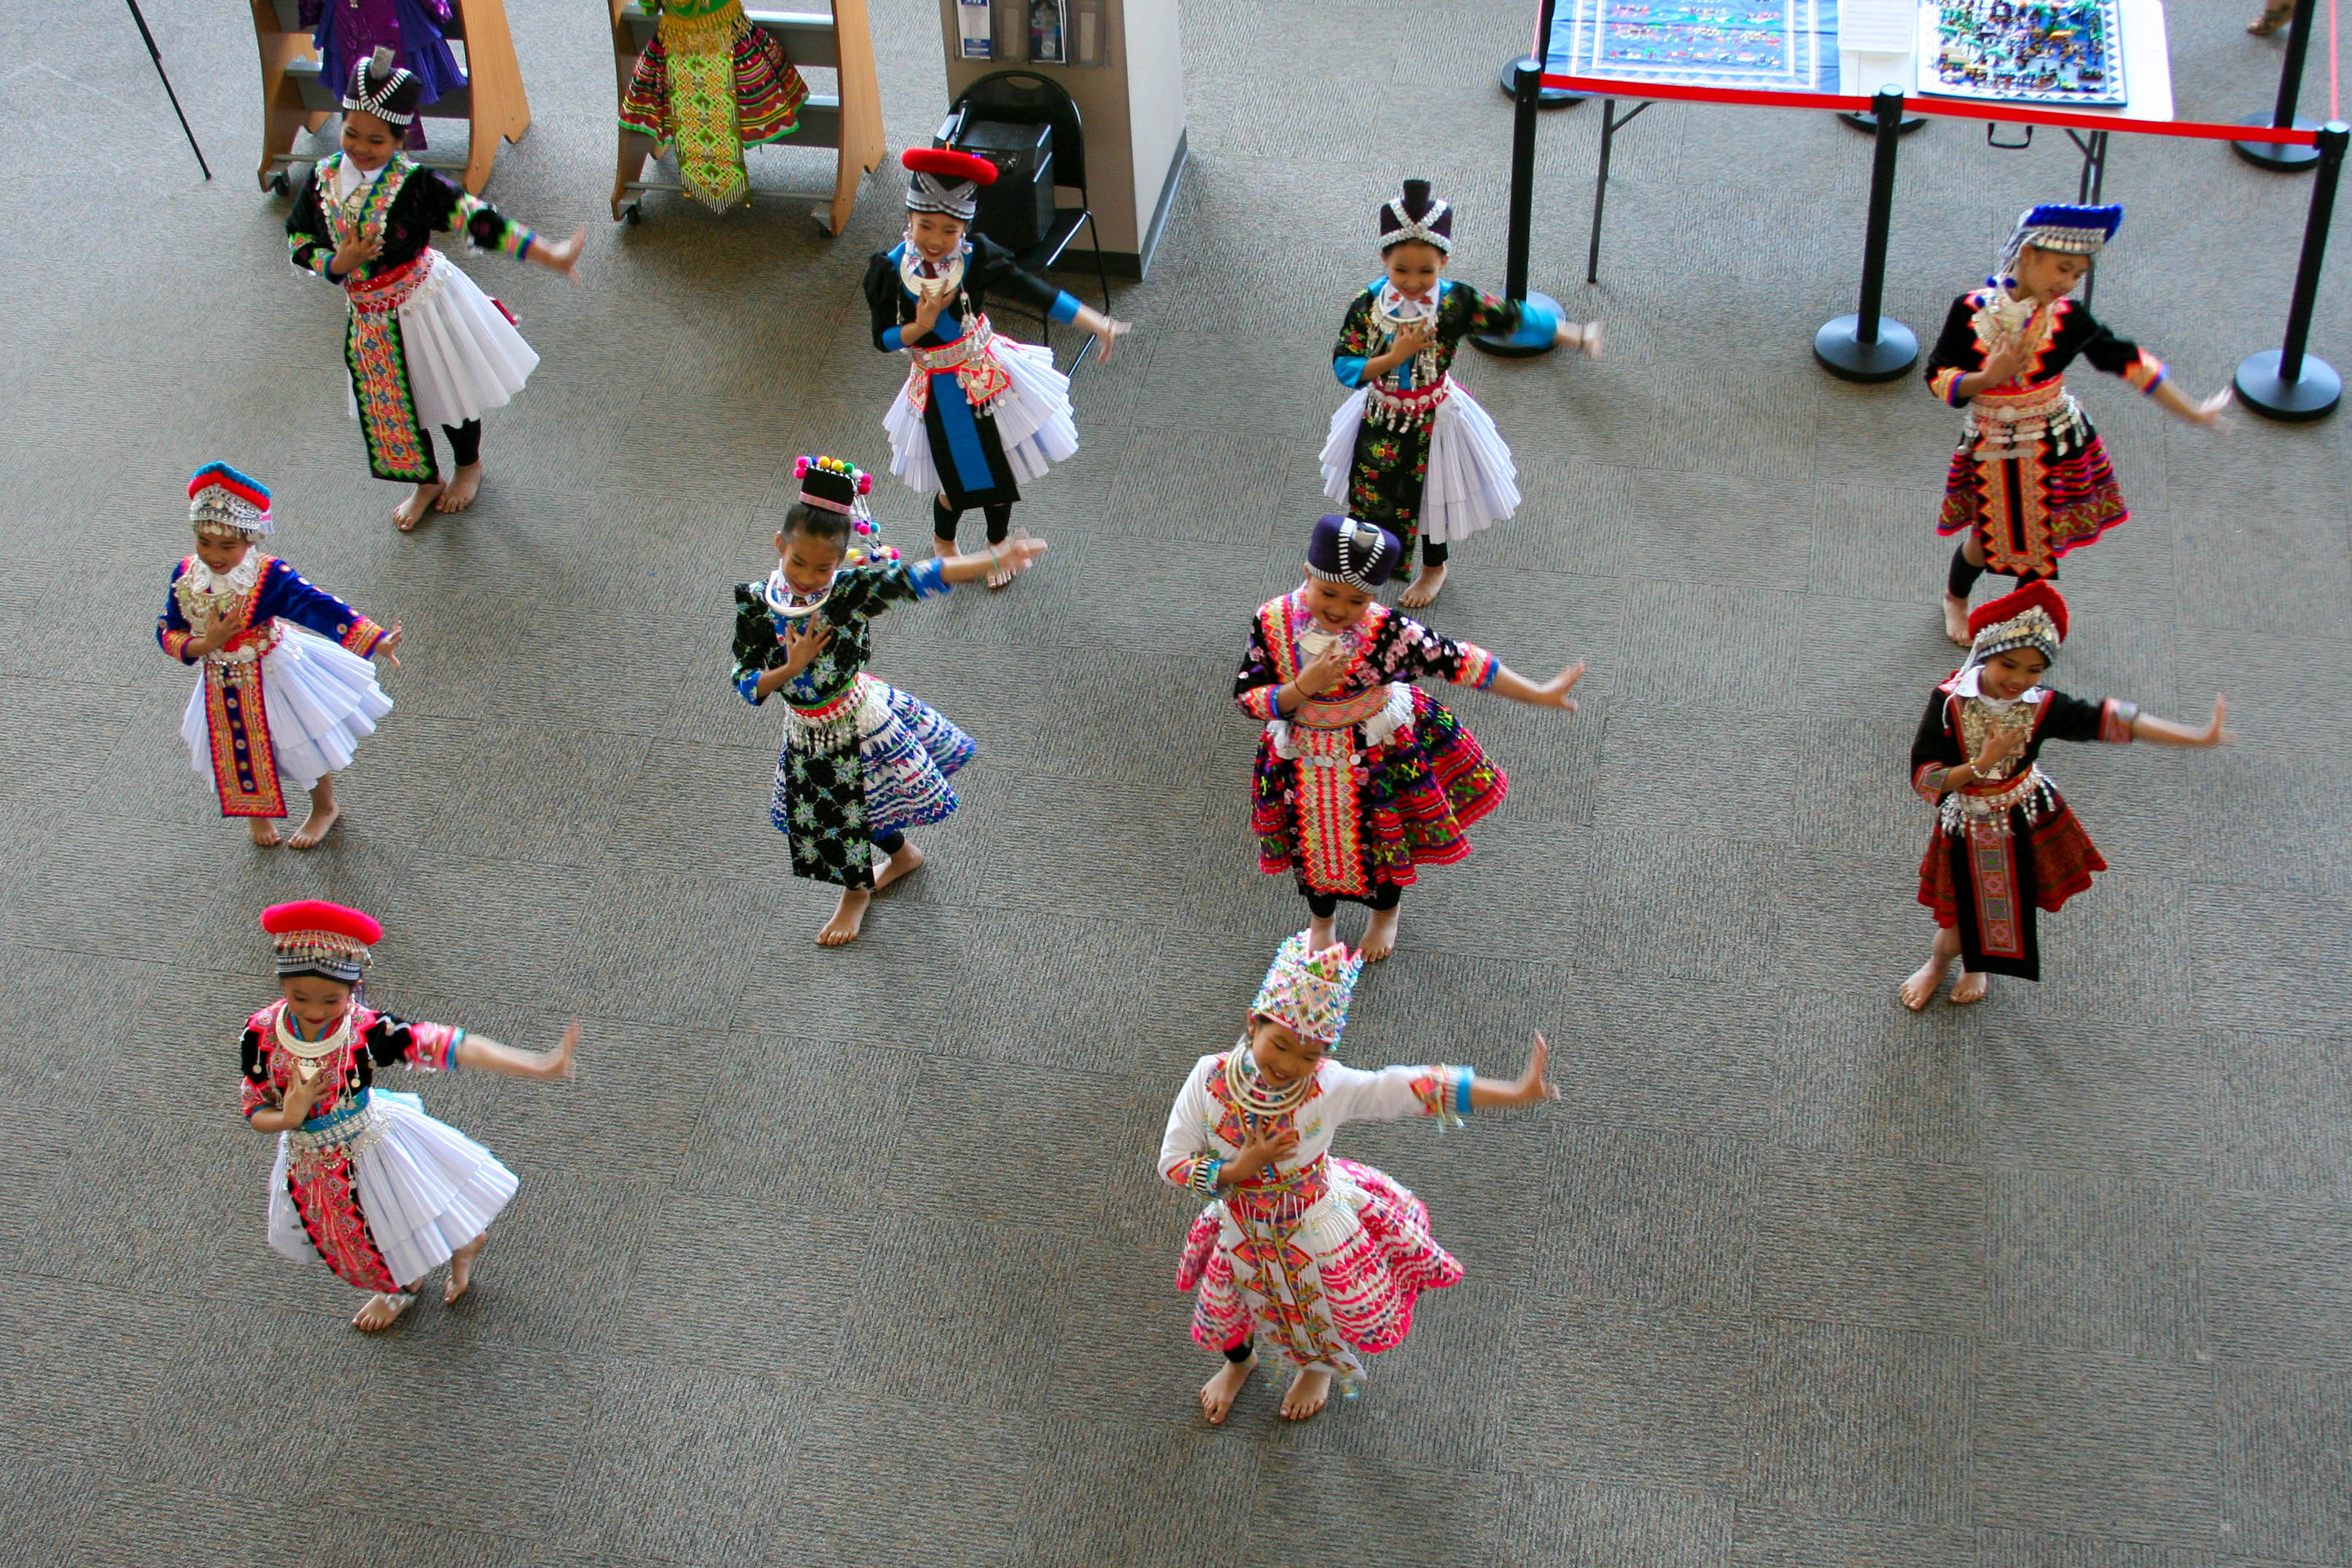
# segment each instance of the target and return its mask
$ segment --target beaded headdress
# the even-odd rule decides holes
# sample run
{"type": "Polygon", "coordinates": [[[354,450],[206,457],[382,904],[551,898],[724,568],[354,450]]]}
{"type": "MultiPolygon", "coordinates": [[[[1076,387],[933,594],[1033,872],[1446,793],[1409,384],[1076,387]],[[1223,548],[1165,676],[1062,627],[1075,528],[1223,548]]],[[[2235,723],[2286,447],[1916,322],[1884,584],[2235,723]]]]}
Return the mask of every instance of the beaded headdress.
{"type": "Polygon", "coordinates": [[[383,46],[355,66],[341,106],[346,111],[362,111],[395,127],[413,123],[423,87],[417,76],[394,64],[394,50],[383,46]]]}
{"type": "Polygon", "coordinates": [[[947,148],[914,148],[902,153],[901,162],[911,173],[905,204],[909,211],[936,213],[970,224],[976,216],[979,187],[993,183],[999,174],[995,165],[985,159],[947,148]]]}
{"type": "Polygon", "coordinates": [[[1311,537],[1307,563],[1307,573],[1319,580],[1370,590],[1379,588],[1389,580],[1402,556],[1402,546],[1397,537],[1383,528],[1345,516],[1327,515],[1319,519],[1311,537]]]}
{"type": "MultiPolygon", "coordinates": [[[[841,565],[845,568],[902,559],[899,550],[880,541],[866,499],[874,485],[870,474],[844,460],[823,455],[802,455],[794,462],[799,503],[849,517],[849,533],[841,565]]],[[[798,618],[815,612],[831,594],[831,583],[814,594],[800,594],[790,588],[780,563],[766,583],[765,594],[771,608],[781,615],[798,618]]]]}
{"type": "Polygon", "coordinates": [[[2063,597],[2047,580],[2036,580],[2011,593],[1977,608],[1969,617],[1972,640],[1968,665],[1979,665],[2001,653],[2022,647],[2033,647],[2054,664],[2068,632],[2068,611],[2063,597]]]}
{"type": "Polygon", "coordinates": [[[200,532],[233,534],[251,540],[273,532],[269,493],[265,486],[222,462],[213,462],[201,466],[191,476],[188,486],[191,522],[200,532]]]}
{"type": "Polygon", "coordinates": [[[1431,246],[1443,254],[1450,255],[1453,210],[1448,203],[1433,196],[1428,180],[1405,180],[1401,195],[1383,204],[1379,214],[1379,245],[1383,254],[1399,244],[1412,241],[1431,246]]]}
{"type": "Polygon", "coordinates": [[[2084,256],[2095,255],[2116,234],[2125,212],[2120,204],[2087,205],[2047,204],[2031,208],[2020,215],[2015,228],[2003,248],[1995,284],[2012,276],[2017,260],[2025,246],[2084,256]]]}
{"type": "Polygon", "coordinates": [[[310,974],[356,987],[372,959],[372,948],[383,936],[382,925],[360,910],[323,901],[307,900],[272,905],[261,913],[260,925],[273,937],[278,974],[282,977],[310,974]]]}
{"type": "Polygon", "coordinates": [[[1364,960],[1339,943],[1317,954],[1308,950],[1308,934],[1303,931],[1286,939],[1278,950],[1252,1004],[1251,1014],[1286,1024],[1303,1039],[1317,1040],[1335,1051],[1344,1030],[1347,1012],[1364,960]]]}

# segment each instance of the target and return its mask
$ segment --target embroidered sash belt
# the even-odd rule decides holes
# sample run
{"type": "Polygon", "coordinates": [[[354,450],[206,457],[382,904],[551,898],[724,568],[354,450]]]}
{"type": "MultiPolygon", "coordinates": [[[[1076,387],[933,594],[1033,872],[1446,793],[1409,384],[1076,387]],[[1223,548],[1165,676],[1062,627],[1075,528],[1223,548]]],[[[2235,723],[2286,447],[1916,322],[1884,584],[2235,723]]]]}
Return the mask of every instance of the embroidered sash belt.
{"type": "Polygon", "coordinates": [[[2078,442],[2086,425],[2079,406],[2060,379],[2010,392],[1982,392],[1970,401],[1966,436],[1980,457],[1998,458],[2011,455],[2015,448],[2050,437],[2066,445],[2078,442]]]}
{"type": "Polygon", "coordinates": [[[1382,428],[1416,429],[1429,425],[1454,386],[1449,372],[1430,385],[1404,391],[1391,391],[1375,384],[1366,387],[1365,421],[1382,428]]]}
{"type": "Polygon", "coordinates": [[[281,623],[273,617],[261,627],[249,629],[237,634],[220,649],[205,656],[205,663],[230,665],[257,663],[276,647],[282,635],[281,623]]]}
{"type": "Polygon", "coordinates": [[[352,311],[361,315],[382,315],[398,311],[425,284],[441,257],[438,252],[428,247],[411,261],[384,273],[362,280],[355,279],[343,284],[352,311]]]}
{"type": "Polygon", "coordinates": [[[861,671],[843,691],[811,706],[786,701],[786,745],[797,751],[837,753],[854,748],[862,736],[877,730],[887,716],[883,683],[861,671]]]}
{"type": "Polygon", "coordinates": [[[919,412],[928,408],[930,375],[952,371],[970,405],[977,412],[1013,387],[1011,378],[992,351],[994,334],[989,319],[982,314],[957,341],[937,349],[907,348],[912,362],[905,392],[908,402],[919,412]]]}
{"type": "Polygon", "coordinates": [[[1364,751],[1387,745],[1412,719],[1412,686],[1393,682],[1338,701],[1307,700],[1291,718],[1271,720],[1266,727],[1277,756],[1314,767],[1337,768],[1358,761],[1363,753],[1356,745],[1356,729],[1362,727],[1364,751]]]}
{"type": "Polygon", "coordinates": [[[1319,1155],[1286,1174],[1269,1175],[1237,1187],[1226,1201],[1228,1208],[1239,1220],[1286,1225],[1295,1224],[1329,1194],[1328,1155],[1319,1155]]]}
{"type": "Polygon", "coordinates": [[[202,661],[208,742],[218,799],[224,816],[275,818],[287,814],[267,716],[262,659],[278,644],[282,631],[274,617],[259,627],[249,628],[202,661]]]}
{"type": "Polygon", "coordinates": [[[1975,793],[1973,788],[1947,793],[1939,808],[1939,821],[1948,834],[2007,835],[2012,831],[2009,811],[2022,805],[2033,815],[2037,806],[2045,811],[2054,806],[2054,789],[2036,763],[2016,780],[2000,782],[1988,792],[1975,793]]]}
{"type": "Polygon", "coordinates": [[[371,1091],[362,1089],[350,1104],[326,1115],[311,1118],[284,1134],[288,1143],[289,1169],[304,1179],[313,1178],[321,1168],[339,1160],[354,1160],[382,1138],[387,1124],[381,1109],[373,1103],[371,1091]]]}

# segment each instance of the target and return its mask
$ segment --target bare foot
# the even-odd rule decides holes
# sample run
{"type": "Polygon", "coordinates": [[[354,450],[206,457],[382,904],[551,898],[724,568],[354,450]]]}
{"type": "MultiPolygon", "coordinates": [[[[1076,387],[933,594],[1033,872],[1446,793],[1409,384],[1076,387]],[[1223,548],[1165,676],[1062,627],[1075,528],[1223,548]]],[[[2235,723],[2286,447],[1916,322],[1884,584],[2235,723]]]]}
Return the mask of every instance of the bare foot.
{"type": "Polygon", "coordinates": [[[273,821],[268,818],[255,817],[247,819],[249,836],[255,844],[266,847],[277,845],[280,841],[273,821]]]}
{"type": "Polygon", "coordinates": [[[1336,913],[1329,916],[1316,915],[1311,917],[1307,932],[1307,945],[1310,952],[1318,953],[1328,949],[1336,940],[1335,930],[1336,913]]]}
{"type": "Polygon", "coordinates": [[[1254,1351],[1249,1359],[1237,1363],[1228,1361],[1221,1370],[1202,1385],[1200,1395],[1200,1402],[1204,1416],[1211,1425],[1223,1425],[1256,1364],[1256,1357],[1254,1351]]]}
{"type": "Polygon", "coordinates": [[[445,1305],[453,1304],[464,1296],[469,1287],[471,1267],[487,1242],[487,1231],[452,1253],[444,1298],[445,1305]]]}
{"type": "Polygon", "coordinates": [[[418,485],[408,498],[393,514],[396,526],[403,532],[412,531],[425,517],[442,488],[438,481],[418,485]]]}
{"type": "Polygon", "coordinates": [[[1948,638],[1957,644],[1966,647],[1973,643],[1969,630],[1969,608],[1968,601],[1957,597],[1947,591],[1943,599],[1945,629],[1948,638]]]}
{"type": "Polygon", "coordinates": [[[1432,568],[1424,564],[1414,580],[1400,597],[1399,603],[1403,608],[1423,608],[1433,602],[1444,586],[1448,568],[1443,566],[1432,568]]]}
{"type": "Polygon", "coordinates": [[[352,1326],[363,1332],[379,1332],[388,1327],[412,1305],[415,1299],[414,1292],[393,1294],[379,1292],[371,1296],[352,1321],[352,1326]]]}
{"type": "Polygon", "coordinates": [[[1964,969],[1959,979],[1952,988],[1948,999],[1951,1005],[1958,1006],[1972,1005],[1982,1000],[1987,993],[1989,986],[1989,973],[1979,971],[1968,971],[1964,969]]]}
{"type": "Polygon", "coordinates": [[[828,946],[845,945],[860,934],[863,918],[870,903],[871,894],[869,890],[844,888],[835,914],[820,932],[816,940],[819,945],[828,946]]]}
{"type": "Polygon", "coordinates": [[[478,493],[484,473],[483,464],[478,462],[459,467],[453,477],[442,489],[434,508],[442,513],[462,512],[470,507],[478,493]]]}
{"type": "Polygon", "coordinates": [[[1382,961],[1393,952],[1402,906],[1395,906],[1384,911],[1374,911],[1370,916],[1360,947],[1361,956],[1367,963],[1382,961]]]}
{"type": "Polygon", "coordinates": [[[1328,1401],[1331,1375],[1328,1368],[1318,1366],[1300,1367],[1284,1399],[1280,1413],[1285,1419],[1296,1421],[1307,1419],[1319,1413],[1328,1401]]]}
{"type": "Polygon", "coordinates": [[[923,854],[910,843],[902,843],[901,848],[887,858],[874,878],[874,890],[877,891],[920,868],[926,862],[923,854]]]}
{"type": "Polygon", "coordinates": [[[1899,993],[1902,1003],[1908,1010],[1921,1012],[1936,996],[1950,967],[1951,960],[1939,956],[1932,957],[1904,982],[1899,993]]]}
{"type": "Polygon", "coordinates": [[[314,806],[302,826],[294,832],[289,841],[292,847],[299,850],[309,849],[318,844],[340,819],[339,808],[332,806],[322,808],[314,806]]]}

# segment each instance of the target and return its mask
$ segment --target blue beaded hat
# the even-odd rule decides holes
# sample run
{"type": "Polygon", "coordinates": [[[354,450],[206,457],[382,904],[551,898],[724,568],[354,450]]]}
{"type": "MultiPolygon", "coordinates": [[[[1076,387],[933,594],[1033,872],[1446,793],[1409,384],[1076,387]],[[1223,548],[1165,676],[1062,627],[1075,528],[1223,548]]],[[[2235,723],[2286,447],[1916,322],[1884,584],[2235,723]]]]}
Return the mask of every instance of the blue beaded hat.
{"type": "Polygon", "coordinates": [[[2086,256],[2095,255],[2117,233],[2125,210],[2120,204],[2084,205],[2047,203],[2032,208],[2020,215],[2015,229],[2004,247],[1999,271],[2003,277],[2010,276],[2023,247],[2030,245],[2041,249],[2086,256]]]}
{"type": "Polygon", "coordinates": [[[188,483],[192,522],[198,530],[226,532],[254,539],[273,532],[269,492],[264,485],[221,461],[205,464],[194,472],[188,483]]]}
{"type": "Polygon", "coordinates": [[[1402,557],[1402,545],[1395,535],[1379,526],[1344,516],[1328,515],[1319,519],[1311,537],[1306,566],[1310,575],[1323,580],[1372,591],[1388,582],[1402,557]]]}

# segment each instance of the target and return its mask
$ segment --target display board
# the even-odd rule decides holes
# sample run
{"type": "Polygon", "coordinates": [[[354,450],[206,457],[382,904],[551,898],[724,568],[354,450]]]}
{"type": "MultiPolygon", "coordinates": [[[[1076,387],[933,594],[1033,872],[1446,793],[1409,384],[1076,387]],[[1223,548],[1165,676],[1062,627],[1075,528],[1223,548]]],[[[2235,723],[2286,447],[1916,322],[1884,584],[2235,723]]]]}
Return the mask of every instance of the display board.
{"type": "Polygon", "coordinates": [[[1838,82],[1838,0],[1722,0],[1696,4],[1653,0],[1561,0],[1554,18],[1548,68],[1554,72],[1635,82],[1653,80],[1759,90],[1834,91],[1838,82]]]}
{"type": "Polygon", "coordinates": [[[2123,30],[2116,0],[1942,0],[1925,8],[1917,87],[1924,93],[2011,102],[2118,107],[2128,102],[2122,47],[2123,30]]]}

